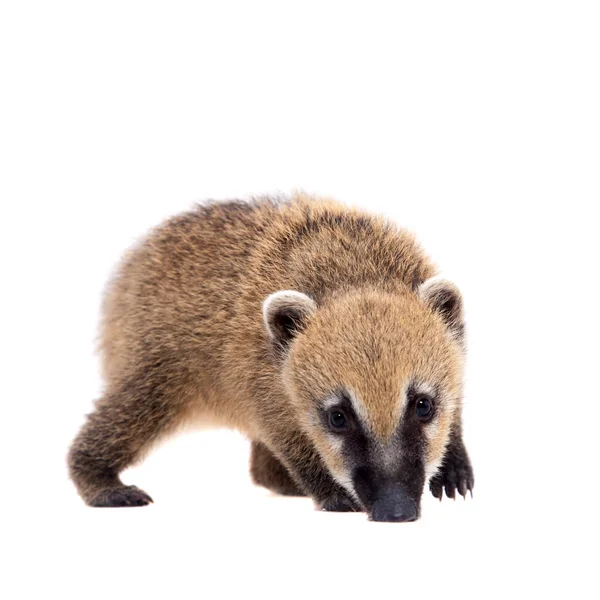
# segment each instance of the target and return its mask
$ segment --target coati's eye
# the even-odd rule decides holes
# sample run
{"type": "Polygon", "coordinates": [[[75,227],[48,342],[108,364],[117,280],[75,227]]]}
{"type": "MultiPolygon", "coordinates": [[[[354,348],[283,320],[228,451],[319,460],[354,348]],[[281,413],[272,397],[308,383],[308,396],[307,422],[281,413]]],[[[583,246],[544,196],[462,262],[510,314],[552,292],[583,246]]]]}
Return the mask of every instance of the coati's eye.
{"type": "Polygon", "coordinates": [[[329,425],[332,430],[338,432],[345,430],[348,422],[346,417],[344,413],[339,409],[335,409],[330,412],[329,417],[329,425]]]}
{"type": "Polygon", "coordinates": [[[424,422],[429,420],[432,418],[434,410],[433,402],[428,396],[422,395],[417,395],[415,405],[416,414],[419,419],[424,422]]]}

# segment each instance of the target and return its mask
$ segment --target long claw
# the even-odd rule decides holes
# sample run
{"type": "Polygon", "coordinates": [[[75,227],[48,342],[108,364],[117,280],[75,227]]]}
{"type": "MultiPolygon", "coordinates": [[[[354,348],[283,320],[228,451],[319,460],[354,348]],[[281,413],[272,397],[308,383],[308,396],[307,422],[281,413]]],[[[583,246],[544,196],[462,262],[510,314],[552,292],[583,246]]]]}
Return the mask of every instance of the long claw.
{"type": "Polygon", "coordinates": [[[443,487],[440,483],[435,480],[433,480],[430,484],[430,490],[435,499],[439,499],[441,502],[443,495],[443,487]]]}

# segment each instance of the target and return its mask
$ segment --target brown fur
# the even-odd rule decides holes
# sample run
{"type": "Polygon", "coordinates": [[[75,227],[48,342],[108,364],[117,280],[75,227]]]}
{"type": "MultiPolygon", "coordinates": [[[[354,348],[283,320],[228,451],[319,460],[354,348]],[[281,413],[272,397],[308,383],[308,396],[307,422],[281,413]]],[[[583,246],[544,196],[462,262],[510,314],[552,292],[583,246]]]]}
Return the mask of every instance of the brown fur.
{"type": "Polygon", "coordinates": [[[255,481],[283,493],[308,493],[325,509],[349,502],[345,492],[331,475],[337,459],[311,423],[301,423],[307,404],[320,394],[330,393],[333,386],[349,385],[365,402],[374,434],[385,441],[398,423],[402,387],[414,373],[443,387],[449,408],[440,416],[439,431],[428,451],[431,457],[442,458],[452,425],[459,424],[462,354],[440,315],[418,297],[418,287],[436,272],[411,235],[380,218],[332,202],[299,195],[285,202],[265,198],[250,202],[211,203],[167,221],[128,253],[108,288],[104,304],[100,345],[106,389],[69,451],[70,474],[85,502],[94,505],[144,504],[151,500],[142,491],[122,485],[118,473],[141,458],[157,440],[190,420],[213,421],[239,430],[254,441],[251,469],[255,481]],[[277,352],[266,333],[261,314],[263,299],[281,289],[298,290],[312,296],[319,308],[287,358],[277,352]]]}
{"type": "Polygon", "coordinates": [[[289,473],[281,463],[268,449],[265,445],[259,442],[253,442],[251,446],[250,463],[250,472],[253,480],[258,484],[282,495],[297,496],[301,496],[305,495],[304,493],[293,480],[290,476],[289,473]]]}

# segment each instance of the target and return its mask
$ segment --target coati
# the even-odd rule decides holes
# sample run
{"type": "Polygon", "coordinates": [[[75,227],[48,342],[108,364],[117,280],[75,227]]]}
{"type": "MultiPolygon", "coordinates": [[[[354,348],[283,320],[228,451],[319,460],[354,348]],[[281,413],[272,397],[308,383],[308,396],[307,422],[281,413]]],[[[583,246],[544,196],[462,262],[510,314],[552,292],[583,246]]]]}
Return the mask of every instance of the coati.
{"type": "Polygon", "coordinates": [[[142,457],[156,441],[187,422],[199,420],[235,428],[251,439],[250,471],[254,482],[283,495],[310,495],[318,508],[330,511],[366,511],[373,521],[411,521],[419,518],[421,494],[428,481],[432,494],[441,500],[444,488],[450,498],[473,489],[473,474],[461,434],[462,377],[465,348],[462,300],[456,286],[435,276],[434,268],[411,234],[380,217],[328,200],[298,194],[282,199],[264,197],[248,201],[209,202],[165,222],[127,253],[104,298],[100,345],[106,389],[72,445],[68,457],[70,475],[84,501],[91,506],[140,506],[153,502],[147,493],[120,480],[119,473],[142,457]]]}

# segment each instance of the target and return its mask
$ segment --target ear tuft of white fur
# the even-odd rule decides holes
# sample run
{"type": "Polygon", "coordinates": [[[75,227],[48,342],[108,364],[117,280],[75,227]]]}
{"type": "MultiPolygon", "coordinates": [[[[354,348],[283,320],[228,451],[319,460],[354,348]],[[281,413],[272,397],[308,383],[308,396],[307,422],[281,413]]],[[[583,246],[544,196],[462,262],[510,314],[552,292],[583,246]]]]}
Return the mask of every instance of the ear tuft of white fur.
{"type": "Polygon", "coordinates": [[[428,305],[442,317],[452,334],[462,343],[464,342],[464,326],[463,305],[461,293],[455,284],[439,276],[435,276],[422,283],[417,292],[422,301],[428,305]]]}
{"type": "Polygon", "coordinates": [[[460,292],[454,283],[438,275],[436,275],[424,281],[418,288],[418,294],[423,301],[428,302],[437,292],[450,291],[460,297],[460,292]]]}
{"type": "Polygon", "coordinates": [[[317,303],[306,294],[295,290],[281,290],[269,295],[263,302],[262,308],[263,318],[267,332],[271,340],[282,346],[286,345],[297,332],[302,330],[310,317],[317,309],[317,303]]]}

